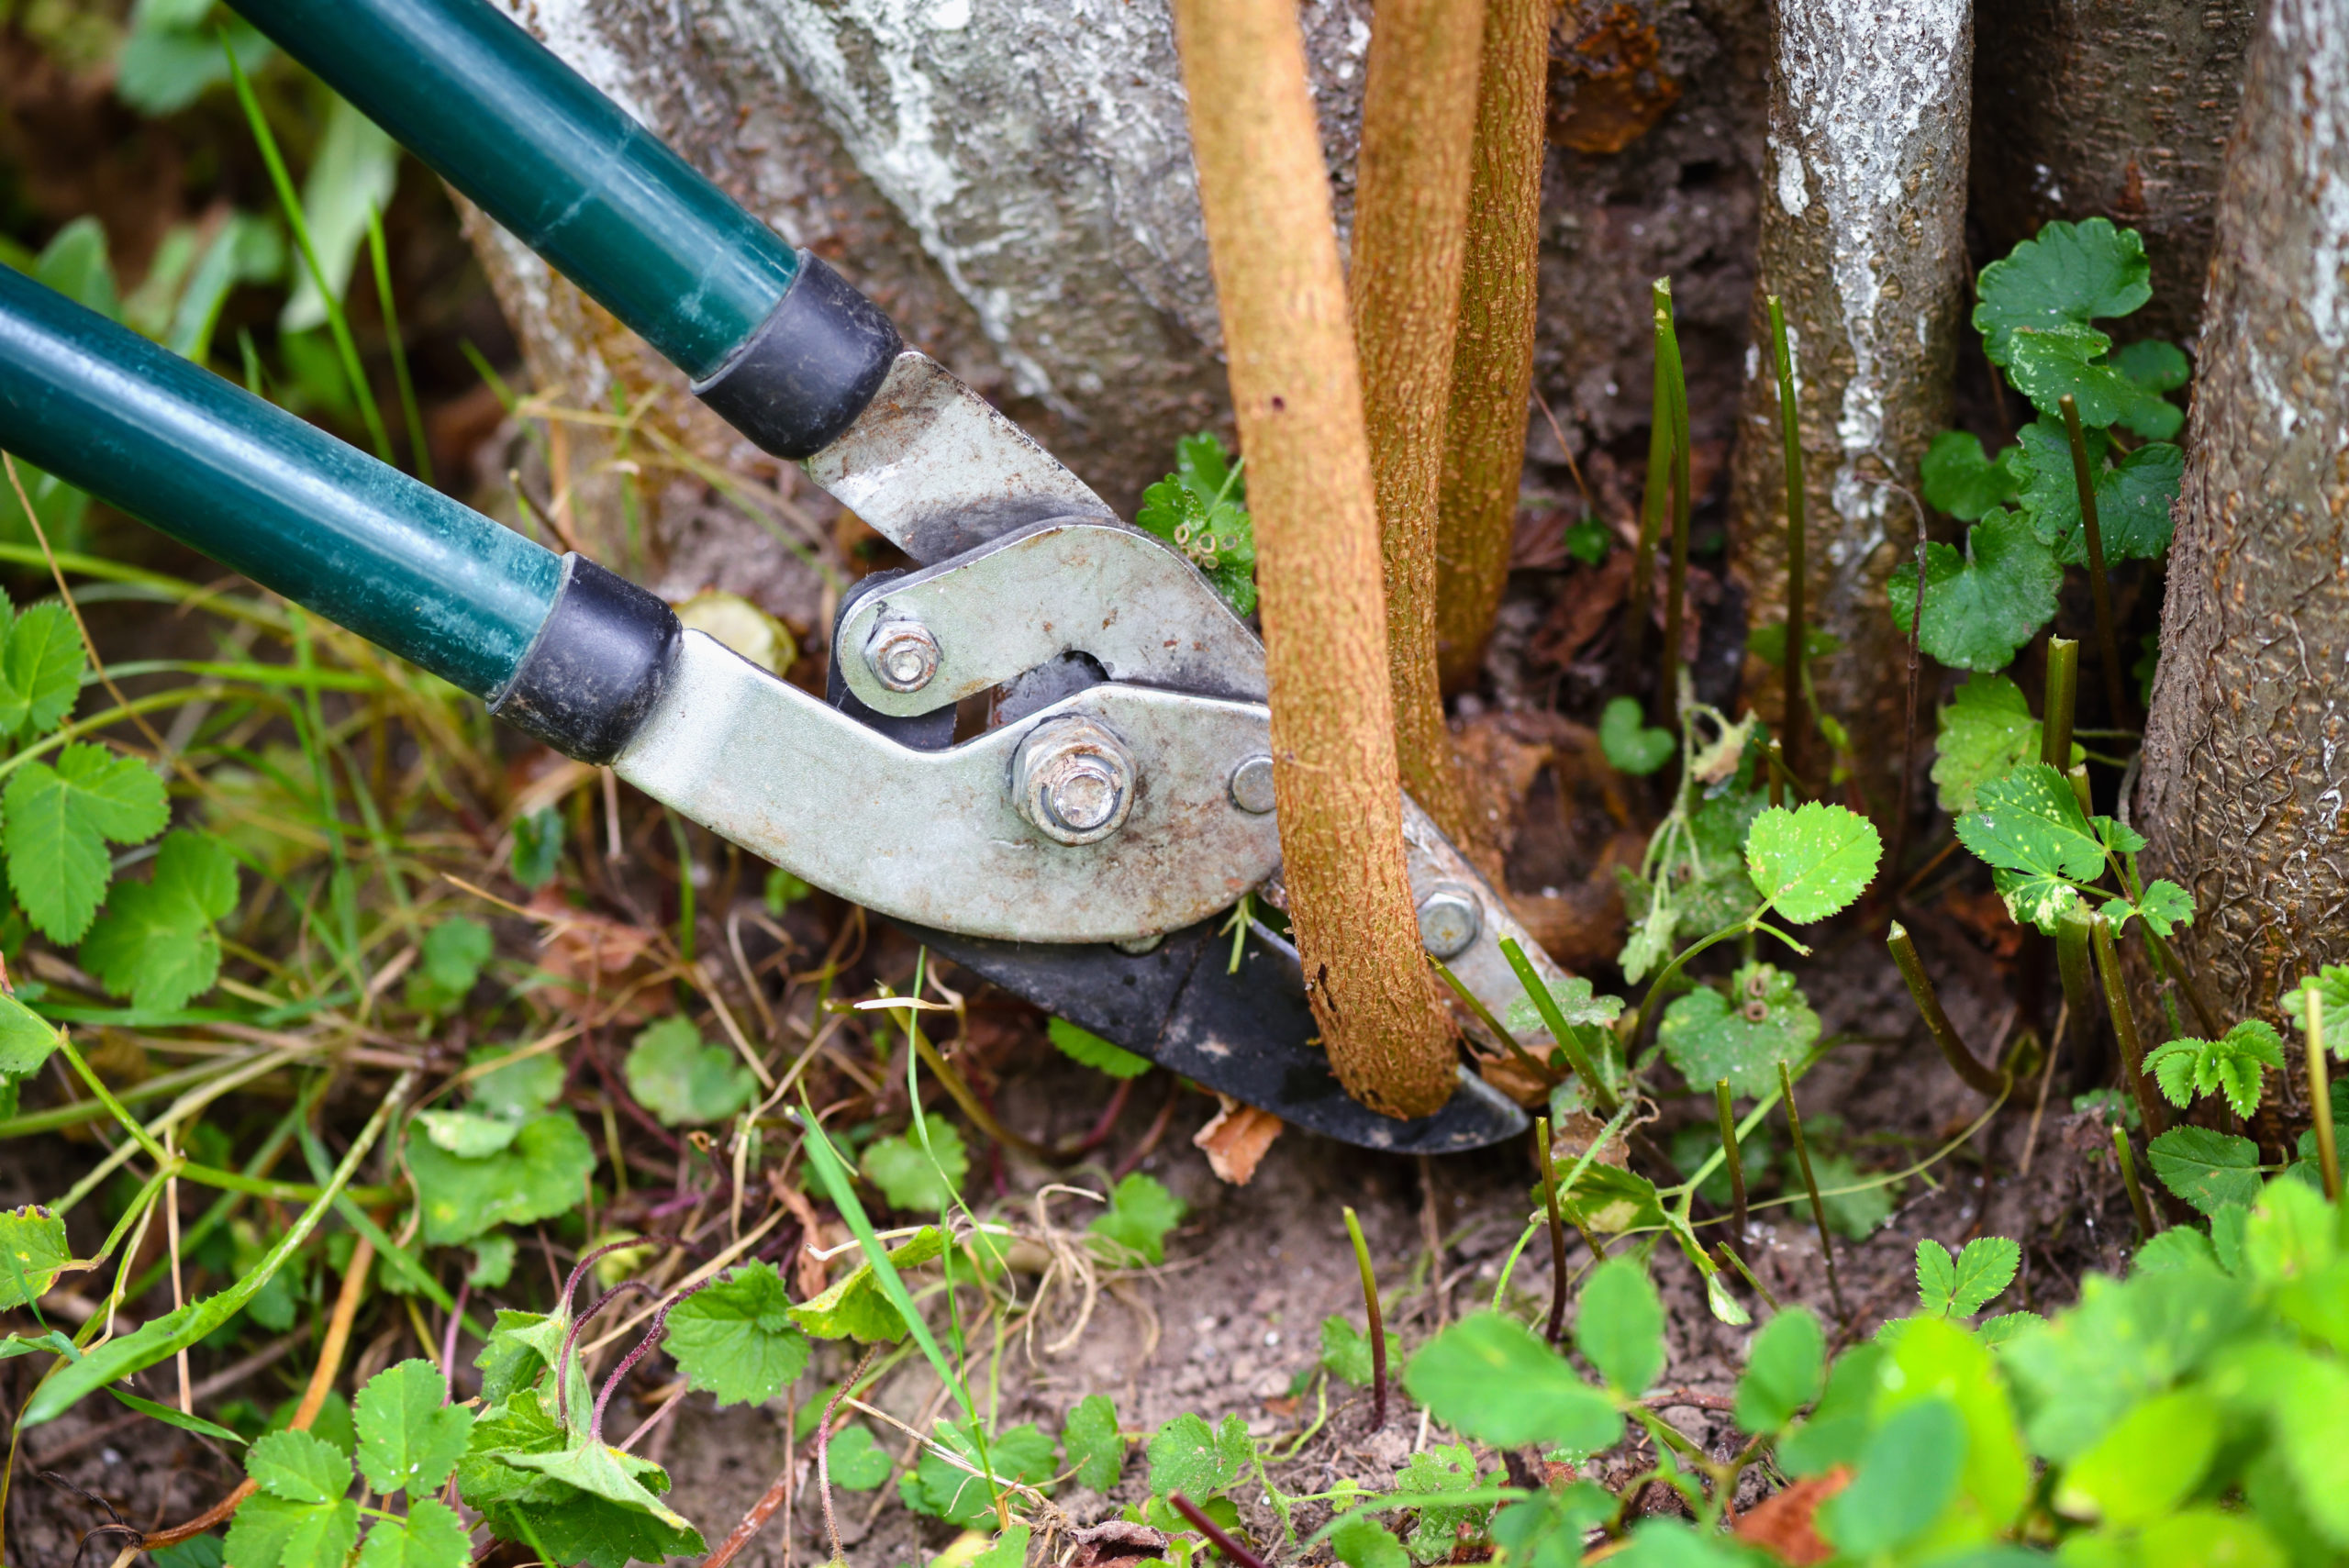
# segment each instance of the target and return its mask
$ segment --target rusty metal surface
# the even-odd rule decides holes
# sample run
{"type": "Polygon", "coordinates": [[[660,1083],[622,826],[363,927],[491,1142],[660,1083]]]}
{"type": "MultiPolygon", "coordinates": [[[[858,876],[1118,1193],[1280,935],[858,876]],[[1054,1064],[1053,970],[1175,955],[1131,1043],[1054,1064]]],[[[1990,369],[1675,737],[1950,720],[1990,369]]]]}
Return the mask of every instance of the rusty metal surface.
{"type": "Polygon", "coordinates": [[[1150,535],[1112,523],[1078,519],[1032,526],[998,539],[972,554],[908,574],[858,601],[841,624],[841,672],[847,687],[875,712],[903,717],[932,710],[1006,682],[1074,651],[1092,656],[1111,680],[1242,701],[1264,701],[1266,689],[1262,644],[1187,560],[1150,535]],[[939,645],[940,665],[918,691],[891,690],[863,655],[877,627],[891,623],[918,623],[939,645]]]}
{"type": "Polygon", "coordinates": [[[971,388],[927,356],[910,349],[899,355],[874,401],[848,431],[804,463],[809,478],[918,562],[935,562],[958,555],[1023,524],[1068,516],[1114,517],[1107,504],[1032,438],[971,388]]]}
{"type": "Polygon", "coordinates": [[[1115,684],[1096,685],[1038,715],[942,752],[900,746],[697,633],[686,632],[670,686],[614,770],[650,795],[785,870],[885,915],[976,936],[1050,942],[1097,942],[1165,933],[1229,907],[1270,873],[1279,856],[1275,820],[1235,806],[1227,784],[1239,762],[1269,750],[1267,710],[1257,705],[1115,684]],[[1115,835],[1084,847],[1053,843],[1018,813],[1010,793],[1012,756],[1033,725],[1061,714],[1083,714],[1117,735],[1134,758],[1137,781],[1131,814],[1115,835]]]}

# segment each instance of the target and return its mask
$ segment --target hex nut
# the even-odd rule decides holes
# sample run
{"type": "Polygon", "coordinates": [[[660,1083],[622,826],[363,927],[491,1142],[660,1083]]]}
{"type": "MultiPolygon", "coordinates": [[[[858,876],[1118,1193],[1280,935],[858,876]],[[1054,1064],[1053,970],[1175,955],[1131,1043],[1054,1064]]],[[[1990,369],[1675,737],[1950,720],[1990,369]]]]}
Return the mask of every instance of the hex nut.
{"type": "Polygon", "coordinates": [[[1122,743],[1106,728],[1089,718],[1072,715],[1039,726],[1023,740],[1012,762],[1013,803],[1023,817],[1047,837],[1062,844],[1075,846],[1094,843],[1119,830],[1131,810],[1137,784],[1135,765],[1122,743]]]}
{"type": "Polygon", "coordinates": [[[870,634],[864,651],[865,661],[876,679],[892,693],[912,693],[924,688],[934,677],[941,662],[941,651],[934,635],[918,619],[896,617],[879,620],[870,634]]]}
{"type": "Polygon", "coordinates": [[[1233,805],[1241,810],[1255,815],[1267,814],[1275,809],[1274,762],[1271,756],[1260,753],[1244,759],[1233,771],[1229,784],[1229,793],[1233,805]]]}
{"type": "Polygon", "coordinates": [[[1416,914],[1424,949],[1438,960],[1449,961],[1460,955],[1474,944],[1481,931],[1482,907],[1474,892],[1460,884],[1445,884],[1431,889],[1419,903],[1416,914]]]}

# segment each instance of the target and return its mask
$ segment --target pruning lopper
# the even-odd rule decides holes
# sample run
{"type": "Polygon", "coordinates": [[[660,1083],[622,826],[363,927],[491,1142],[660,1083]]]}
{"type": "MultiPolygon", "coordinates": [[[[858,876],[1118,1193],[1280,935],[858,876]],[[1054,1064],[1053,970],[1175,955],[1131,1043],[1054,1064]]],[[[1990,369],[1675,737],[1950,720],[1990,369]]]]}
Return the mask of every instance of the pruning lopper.
{"type": "MultiPolygon", "coordinates": [[[[0,268],[0,445],[481,698],[502,718],[802,878],[883,915],[965,968],[1140,1055],[1311,1130],[1372,1148],[1434,1152],[1484,1146],[1524,1130],[1524,1113],[1464,1066],[1450,1104],[1422,1119],[1394,1121],[1349,1099],[1318,1048],[1295,948],[1259,919],[1230,940],[1217,918],[1279,875],[1264,648],[1181,552],[1121,522],[1084,483],[970,388],[902,339],[885,315],[816,256],[793,250],[486,0],[231,0],[238,10],[685,372],[701,401],[766,451],[790,461],[918,564],[857,583],[832,627],[829,700],[816,698],[680,623],[662,599],[577,554],[556,554],[9,270],[0,268]],[[991,728],[954,745],[957,701],[993,691],[991,728]]],[[[1426,946],[1496,1018],[1521,990],[1498,944],[1513,937],[1553,984],[1563,980],[1490,886],[1408,799],[1404,847],[1426,946]]]]}

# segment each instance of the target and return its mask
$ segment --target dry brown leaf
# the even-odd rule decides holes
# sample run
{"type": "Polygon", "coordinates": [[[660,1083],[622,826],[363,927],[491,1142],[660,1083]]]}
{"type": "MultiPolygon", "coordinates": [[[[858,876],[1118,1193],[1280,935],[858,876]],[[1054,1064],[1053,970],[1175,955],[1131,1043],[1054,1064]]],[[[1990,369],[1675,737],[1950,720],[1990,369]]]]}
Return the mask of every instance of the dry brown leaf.
{"type": "MultiPolygon", "coordinates": [[[[1575,1110],[1558,1121],[1552,1130],[1553,1164],[1561,1164],[1580,1160],[1605,1130],[1607,1124],[1586,1111],[1575,1110]]],[[[1628,1150],[1625,1139],[1620,1134],[1600,1147],[1598,1162],[1627,1169],[1628,1150]]]]}
{"type": "Polygon", "coordinates": [[[1838,1466],[1820,1475],[1801,1480],[1761,1503],[1737,1522],[1733,1533],[1741,1540],[1767,1551],[1780,1561],[1796,1566],[1828,1562],[1835,1553],[1814,1529],[1817,1507],[1848,1485],[1854,1472],[1847,1466],[1838,1466]]]}
{"type": "Polygon", "coordinates": [[[1205,1153],[1215,1176],[1230,1184],[1244,1185],[1251,1181],[1264,1155],[1283,1129],[1283,1122],[1271,1113],[1219,1094],[1221,1108],[1195,1136],[1192,1142],[1205,1153]]]}

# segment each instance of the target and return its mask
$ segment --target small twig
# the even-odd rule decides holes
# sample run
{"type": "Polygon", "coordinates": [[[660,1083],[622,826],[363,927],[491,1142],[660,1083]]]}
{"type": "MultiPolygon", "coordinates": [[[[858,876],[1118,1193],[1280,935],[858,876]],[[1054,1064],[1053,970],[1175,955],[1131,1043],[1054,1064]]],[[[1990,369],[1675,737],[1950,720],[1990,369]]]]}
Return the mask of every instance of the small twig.
{"type": "Polygon", "coordinates": [[[1850,1319],[1841,1293],[1831,1235],[1825,1218],[1823,1204],[1808,1151],[1787,1064],[1780,1062],[1777,1068],[1782,1088],[1782,1102],[1787,1114],[1791,1140],[1813,1212],[1832,1299],[1839,1321],[1848,1328],[1850,1319]]]}
{"type": "Polygon", "coordinates": [[[1922,965],[1911,937],[1898,921],[1893,922],[1886,941],[1932,1037],[1950,1067],[1969,1087],[1990,1098],[2004,1094],[2009,1086],[2007,1073],[1982,1064],[1964,1043],[1938,999],[1937,993],[1922,965]]]}
{"type": "Polygon", "coordinates": [[[1554,1347],[1562,1338],[1569,1280],[1564,1225],[1552,1156],[1553,1142],[1550,1124],[1546,1117],[1536,1119],[1536,1155],[1545,1202],[1553,1269],[1553,1295],[1546,1324],[1546,1340],[1554,1347]]]}
{"type": "Polygon", "coordinates": [[[2111,724],[2121,728],[2130,723],[2130,711],[2124,702],[2124,689],[2097,506],[2094,479],[2076,402],[2068,394],[2060,400],[2070,444],[2082,515],[2098,639],[2111,724]]]}
{"type": "Polygon", "coordinates": [[[1344,1221],[1356,1256],[1365,1307],[1373,1363],[1374,1429],[1383,1429],[1386,1420],[1386,1352],[1381,1307],[1369,1251],[1355,1211],[1350,1206],[1343,1209],[1344,1221]]]}
{"type": "Polygon", "coordinates": [[[1264,1561],[1241,1545],[1219,1527],[1179,1490],[1169,1496],[1169,1503],[1194,1528],[1200,1531],[1228,1561],[1241,1568],[1265,1568],[1264,1561]]]}
{"type": "Polygon", "coordinates": [[[2111,1129],[2111,1137],[2125,1190],[2142,1238],[2149,1240],[2156,1232],[2155,1220],[2138,1175],[2124,1126],[2117,1122],[2111,1129]]]}
{"type": "Polygon", "coordinates": [[[2323,1039],[2322,1001],[2320,988],[2311,983],[2303,989],[2306,1009],[2304,1039],[2313,1127],[2324,1195],[2328,1202],[2338,1203],[2342,1191],[2323,1039]]]}
{"type": "Polygon", "coordinates": [[[1730,1084],[1726,1078],[1716,1081],[1715,1091],[1716,1114],[1731,1194],[1731,1250],[1741,1253],[1747,1241],[1748,1219],[1748,1197],[1730,1084]]]}

